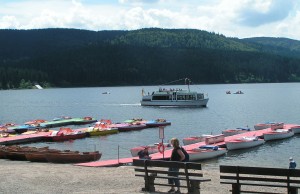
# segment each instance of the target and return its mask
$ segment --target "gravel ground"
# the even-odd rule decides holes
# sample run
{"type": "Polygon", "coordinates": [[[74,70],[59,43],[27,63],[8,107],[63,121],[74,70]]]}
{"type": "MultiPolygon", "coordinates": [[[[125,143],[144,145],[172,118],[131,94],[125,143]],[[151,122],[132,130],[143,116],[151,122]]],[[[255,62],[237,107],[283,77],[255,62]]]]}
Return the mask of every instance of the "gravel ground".
{"type": "MultiPolygon", "coordinates": [[[[110,167],[84,167],[74,166],[70,164],[33,163],[24,161],[13,161],[0,159],[0,164],[2,171],[0,175],[0,193],[7,194],[13,193],[14,194],[47,194],[58,193],[62,194],[77,193],[87,193],[91,194],[96,193],[103,193],[107,194],[112,193],[145,193],[140,190],[144,184],[143,178],[134,176],[134,170],[132,166],[110,167]]],[[[201,184],[201,193],[207,194],[220,193],[229,193],[227,189],[219,184],[219,174],[214,170],[207,171],[203,170],[204,174],[204,177],[211,178],[213,181],[201,184]]],[[[157,193],[166,193],[170,188],[156,186],[157,193]]],[[[183,193],[188,191],[182,189],[183,193]]]]}
{"type": "MultiPolygon", "coordinates": [[[[141,191],[145,181],[140,177],[135,177],[133,166],[109,167],[85,167],[75,166],[71,164],[34,163],[25,161],[13,161],[0,159],[0,165],[2,169],[0,176],[0,194],[68,194],[72,193],[77,194],[110,194],[114,193],[119,194],[123,194],[146,193],[141,191]]],[[[229,194],[230,185],[220,185],[219,172],[217,169],[203,169],[204,177],[212,180],[213,181],[201,183],[201,194],[229,194]]],[[[156,193],[166,193],[170,188],[156,186],[156,193]]],[[[182,193],[186,193],[187,189],[181,189],[182,193]]]]}

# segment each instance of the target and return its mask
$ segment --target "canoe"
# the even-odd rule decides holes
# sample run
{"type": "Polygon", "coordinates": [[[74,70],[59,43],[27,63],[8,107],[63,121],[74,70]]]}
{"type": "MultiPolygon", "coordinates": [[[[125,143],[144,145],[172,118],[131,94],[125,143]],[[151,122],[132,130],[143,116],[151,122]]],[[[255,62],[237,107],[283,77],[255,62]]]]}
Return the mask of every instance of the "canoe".
{"type": "Polygon", "coordinates": [[[6,151],[1,149],[0,150],[0,159],[6,159],[7,158],[6,155],[6,151]]]}
{"type": "Polygon", "coordinates": [[[57,153],[61,151],[59,150],[54,149],[50,149],[48,150],[36,152],[25,153],[25,156],[28,161],[33,162],[48,162],[48,160],[46,158],[46,154],[49,153],[57,153]]]}
{"type": "Polygon", "coordinates": [[[241,149],[249,148],[257,146],[264,144],[265,140],[261,139],[260,139],[257,137],[242,137],[230,141],[226,141],[225,143],[228,150],[232,150],[241,149]]]}
{"type": "Polygon", "coordinates": [[[23,147],[17,146],[8,146],[4,148],[3,147],[2,151],[5,152],[5,157],[6,159],[15,160],[25,161],[27,160],[25,154],[28,153],[38,152],[41,151],[48,150],[48,147],[44,147],[40,148],[24,146],[23,147]]]}
{"type": "Polygon", "coordinates": [[[48,162],[55,163],[81,163],[93,161],[96,161],[100,159],[102,154],[97,151],[96,152],[92,152],[74,153],[75,152],[68,153],[62,152],[64,153],[47,153],[45,156],[48,162]]]}
{"type": "Polygon", "coordinates": [[[6,151],[6,159],[15,160],[21,161],[25,161],[27,160],[24,152],[14,151],[6,151]]]}

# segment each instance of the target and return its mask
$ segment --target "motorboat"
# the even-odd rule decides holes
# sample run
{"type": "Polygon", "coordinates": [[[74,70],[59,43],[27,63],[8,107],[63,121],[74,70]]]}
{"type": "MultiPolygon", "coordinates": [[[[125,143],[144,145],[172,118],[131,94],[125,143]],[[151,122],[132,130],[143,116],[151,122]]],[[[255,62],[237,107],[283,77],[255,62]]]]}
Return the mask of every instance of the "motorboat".
{"type": "Polygon", "coordinates": [[[232,93],[235,94],[244,94],[241,90],[237,90],[239,91],[232,93]]]}
{"type": "Polygon", "coordinates": [[[289,129],[274,129],[276,130],[271,130],[267,132],[266,131],[263,135],[265,141],[275,140],[287,138],[292,137],[294,135],[294,131],[289,129]]]}
{"type": "Polygon", "coordinates": [[[246,127],[248,128],[244,128],[240,127],[241,128],[231,129],[224,130],[223,129],[222,134],[224,134],[225,137],[234,135],[244,133],[250,131],[250,128],[246,127]]]}
{"type": "Polygon", "coordinates": [[[201,146],[198,148],[190,149],[192,150],[187,150],[187,152],[189,155],[189,160],[191,161],[195,161],[209,159],[217,157],[223,155],[227,153],[227,149],[225,148],[221,148],[217,146],[209,145],[204,145],[206,146],[201,146]]]}
{"type": "Polygon", "coordinates": [[[189,85],[191,81],[187,78],[185,78],[185,81],[188,86],[188,90],[178,89],[179,88],[173,89],[159,88],[159,90],[158,91],[154,91],[150,94],[145,95],[145,91],[143,89],[142,92],[143,96],[141,102],[141,106],[169,106],[174,107],[172,106],[179,107],[206,107],[208,102],[209,98],[205,97],[204,93],[200,93],[195,91],[190,91],[189,85]]]}
{"type": "Polygon", "coordinates": [[[259,123],[255,125],[254,124],[254,129],[256,130],[260,130],[268,128],[272,128],[270,127],[273,126],[273,129],[277,128],[279,129],[284,127],[284,123],[282,122],[267,122],[265,123],[259,123]]]}
{"type": "Polygon", "coordinates": [[[206,137],[210,137],[213,135],[204,134],[200,136],[190,136],[192,137],[183,138],[183,144],[185,145],[196,144],[194,143],[204,142],[206,137]]]}
{"type": "Polygon", "coordinates": [[[264,139],[261,139],[256,136],[246,136],[238,138],[228,141],[225,142],[227,149],[230,150],[242,149],[249,148],[257,146],[264,144],[264,139]]]}
{"type": "Polygon", "coordinates": [[[292,126],[291,129],[294,133],[295,134],[299,134],[300,132],[300,125],[295,125],[297,126],[292,126]]]}
{"type": "Polygon", "coordinates": [[[206,145],[213,144],[217,143],[222,142],[225,140],[225,136],[224,134],[220,134],[218,135],[213,135],[209,137],[206,137],[205,139],[205,143],[206,145]]]}
{"type": "Polygon", "coordinates": [[[201,142],[205,142],[205,144],[211,144],[220,142],[224,141],[224,136],[223,134],[217,135],[210,135],[204,134],[200,136],[196,136],[188,137],[183,139],[183,144],[186,145],[193,144],[201,142]]]}

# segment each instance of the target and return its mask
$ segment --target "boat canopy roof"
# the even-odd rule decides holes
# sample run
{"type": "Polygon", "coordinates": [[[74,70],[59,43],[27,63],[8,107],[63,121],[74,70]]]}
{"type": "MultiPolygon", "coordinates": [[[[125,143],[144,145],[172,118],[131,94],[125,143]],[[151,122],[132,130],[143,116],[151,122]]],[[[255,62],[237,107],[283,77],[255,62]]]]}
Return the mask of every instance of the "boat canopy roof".
{"type": "Polygon", "coordinates": [[[154,94],[159,95],[166,95],[173,94],[173,92],[176,92],[178,94],[184,94],[182,95],[191,94],[197,94],[197,92],[185,90],[165,90],[161,91],[158,91],[154,92],[154,94]]]}

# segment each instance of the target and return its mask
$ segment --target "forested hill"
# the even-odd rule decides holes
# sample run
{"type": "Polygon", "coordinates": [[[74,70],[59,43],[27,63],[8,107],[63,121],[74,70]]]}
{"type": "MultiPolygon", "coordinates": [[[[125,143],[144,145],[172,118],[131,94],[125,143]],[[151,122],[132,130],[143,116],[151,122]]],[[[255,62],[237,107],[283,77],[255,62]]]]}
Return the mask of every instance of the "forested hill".
{"type": "Polygon", "coordinates": [[[291,82],[300,81],[300,41],[283,38],[250,38],[246,39],[228,38],[222,35],[199,30],[183,29],[162,29],[152,28],[129,31],[93,31],[70,29],[11,30],[0,30],[0,89],[23,88],[31,86],[36,81],[44,86],[63,87],[134,85],[148,85],[159,84],[185,77],[191,78],[194,83],[243,83],[266,82],[291,82]]]}

